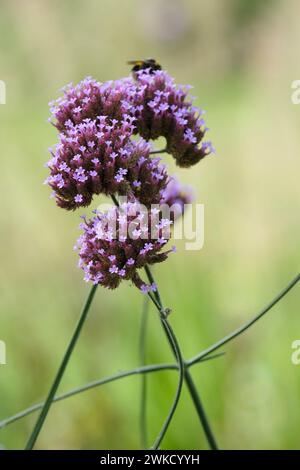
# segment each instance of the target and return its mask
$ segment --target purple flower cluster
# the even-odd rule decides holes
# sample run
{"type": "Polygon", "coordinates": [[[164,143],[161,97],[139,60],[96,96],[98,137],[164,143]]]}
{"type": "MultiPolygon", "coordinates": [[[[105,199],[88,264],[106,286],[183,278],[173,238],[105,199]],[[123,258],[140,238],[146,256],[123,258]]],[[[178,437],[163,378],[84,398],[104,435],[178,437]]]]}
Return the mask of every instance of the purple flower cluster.
{"type": "Polygon", "coordinates": [[[101,116],[95,120],[85,119],[79,124],[67,126],[66,132],[60,134],[60,140],[54,149],[52,158],[48,163],[50,170],[50,175],[46,180],[53,190],[58,205],[69,210],[89,205],[94,195],[102,194],[111,195],[118,194],[136,198],[142,203],[148,206],[152,203],[159,203],[162,192],[166,186],[168,177],[165,167],[158,160],[149,158],[150,146],[142,139],[138,142],[131,139],[132,131],[132,118],[125,114],[121,123],[115,119],[111,120],[105,116],[101,116]]]}
{"type": "Polygon", "coordinates": [[[65,132],[68,126],[81,123],[85,118],[94,119],[102,115],[122,121],[124,114],[130,114],[134,119],[133,132],[148,140],[153,140],[163,136],[166,140],[166,151],[172,155],[180,167],[189,167],[197,163],[206,156],[215,151],[210,141],[202,141],[208,129],[203,118],[204,111],[193,105],[193,98],[189,96],[189,86],[176,85],[173,78],[164,70],[155,70],[148,69],[135,72],[135,78],[127,77],[119,80],[100,83],[88,76],[75,87],[71,84],[64,88],[64,96],[49,104],[52,116],[51,120],[60,132],[65,132]]]}
{"type": "Polygon", "coordinates": [[[154,70],[147,69],[136,72],[136,80],[132,79],[136,86],[128,87],[127,95],[127,99],[132,105],[130,111],[136,119],[135,125],[137,133],[147,140],[165,137],[166,141],[166,151],[172,155],[180,167],[189,167],[197,163],[207,155],[215,150],[210,142],[202,142],[207,130],[203,117],[204,111],[198,108],[193,105],[193,100],[188,94],[190,86],[176,86],[172,77],[165,70],[154,70]]]}
{"type": "Polygon", "coordinates": [[[129,279],[145,293],[156,288],[144,283],[136,271],[148,264],[164,261],[170,251],[161,251],[169,237],[164,233],[184,211],[184,206],[193,200],[190,188],[182,187],[176,179],[168,176],[165,166],[160,163],[160,159],[151,157],[151,145],[147,142],[163,136],[166,140],[166,151],[172,155],[180,167],[192,166],[214,150],[210,142],[202,141],[207,130],[203,117],[203,112],[194,106],[188,94],[189,88],[175,85],[174,81],[165,71],[147,69],[135,72],[133,77],[102,83],[88,77],[75,86],[71,84],[64,88],[64,95],[50,104],[51,116],[50,120],[59,132],[59,142],[51,151],[51,158],[47,164],[51,173],[45,182],[51,187],[58,206],[70,210],[90,205],[95,195],[126,196],[128,202],[105,213],[98,213],[90,220],[85,219],[82,225],[83,233],[78,242],[80,260],[79,264],[85,272],[85,279],[109,288],[116,288],[123,279],[129,279]],[[167,219],[162,210],[150,206],[166,204],[172,209],[167,219]],[[118,221],[113,232],[110,225],[113,220],[118,221]],[[142,210],[142,206],[152,210],[145,215],[142,210]],[[131,211],[140,208],[134,217],[131,211]],[[153,226],[154,215],[158,218],[153,226]]]}
{"type": "Polygon", "coordinates": [[[65,132],[70,126],[80,124],[85,118],[95,119],[99,116],[107,116],[113,119],[123,120],[123,116],[126,112],[127,103],[124,100],[125,84],[124,80],[110,81],[101,83],[90,77],[87,77],[74,87],[72,83],[63,88],[63,96],[50,103],[49,102],[51,115],[50,122],[52,122],[59,132],[65,132]]]}
{"type": "Polygon", "coordinates": [[[116,288],[122,280],[130,280],[140,289],[145,292],[156,289],[155,285],[148,285],[144,283],[137,272],[147,264],[154,264],[164,261],[172,250],[162,252],[163,247],[167,243],[169,235],[169,228],[172,223],[169,219],[161,219],[154,209],[149,213],[145,213],[138,202],[122,203],[119,207],[114,207],[105,213],[97,213],[95,217],[89,220],[85,219],[81,226],[83,232],[75,248],[79,250],[79,266],[85,271],[85,280],[112,289],[116,288]]]}

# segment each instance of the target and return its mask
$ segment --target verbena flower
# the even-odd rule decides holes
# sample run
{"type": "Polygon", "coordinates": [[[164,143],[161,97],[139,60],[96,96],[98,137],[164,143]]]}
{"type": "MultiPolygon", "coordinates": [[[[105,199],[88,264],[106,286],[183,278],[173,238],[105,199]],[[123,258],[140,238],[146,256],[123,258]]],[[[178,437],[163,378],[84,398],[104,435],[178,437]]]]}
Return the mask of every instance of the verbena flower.
{"type": "Polygon", "coordinates": [[[185,206],[187,204],[191,204],[194,199],[194,192],[192,187],[186,185],[182,185],[177,178],[174,176],[170,178],[165,190],[163,191],[163,195],[161,200],[161,204],[166,204],[173,211],[169,213],[172,221],[176,220],[184,214],[185,206]]]}
{"type": "Polygon", "coordinates": [[[72,83],[63,88],[63,96],[49,103],[50,107],[51,116],[50,120],[60,132],[65,132],[69,126],[81,123],[85,118],[94,119],[98,116],[104,115],[114,119],[122,120],[124,114],[126,114],[130,105],[124,98],[126,80],[118,80],[101,83],[90,77],[87,77],[74,87],[72,83]]]}
{"type": "Polygon", "coordinates": [[[203,158],[214,151],[212,143],[203,141],[207,129],[203,117],[204,111],[194,106],[192,98],[188,94],[190,86],[176,86],[173,79],[166,71],[160,70],[155,71],[149,69],[136,72],[136,80],[132,79],[132,85],[130,86],[128,80],[123,82],[127,93],[127,99],[131,105],[130,111],[136,119],[136,132],[147,140],[165,137],[166,141],[166,150],[173,156],[180,167],[189,167],[197,163],[203,158]]]}
{"type": "Polygon", "coordinates": [[[207,130],[203,117],[204,111],[193,105],[193,98],[189,96],[189,86],[176,85],[173,79],[166,71],[146,69],[136,72],[135,79],[127,77],[119,80],[102,83],[88,77],[75,86],[71,84],[64,88],[64,96],[49,104],[52,116],[51,120],[60,132],[65,132],[69,126],[78,124],[87,118],[94,119],[98,116],[102,115],[122,121],[124,115],[129,114],[136,118],[134,132],[139,134],[147,140],[165,137],[167,152],[173,155],[178,165],[182,167],[188,167],[197,163],[207,155],[215,151],[210,141],[203,142],[203,139],[207,130]]]}
{"type": "Polygon", "coordinates": [[[155,210],[145,212],[140,204],[136,202],[127,202],[104,213],[96,213],[95,217],[89,220],[85,219],[81,226],[83,232],[75,248],[79,250],[79,266],[84,270],[85,280],[112,289],[117,288],[122,280],[130,280],[140,289],[145,292],[156,289],[155,285],[148,285],[140,278],[138,271],[147,264],[151,265],[166,260],[169,253],[175,250],[161,251],[169,239],[169,228],[172,223],[169,219],[162,219],[155,210]]]}
{"type": "Polygon", "coordinates": [[[142,139],[138,142],[131,139],[133,128],[133,118],[125,114],[122,121],[101,116],[95,120],[85,119],[79,125],[67,124],[65,133],[60,133],[60,143],[53,148],[52,157],[47,165],[50,169],[50,175],[45,181],[53,190],[58,206],[70,210],[89,205],[94,195],[101,194],[112,195],[117,193],[134,197],[147,206],[160,201],[168,179],[165,167],[161,165],[159,159],[149,157],[150,145],[142,139]]]}

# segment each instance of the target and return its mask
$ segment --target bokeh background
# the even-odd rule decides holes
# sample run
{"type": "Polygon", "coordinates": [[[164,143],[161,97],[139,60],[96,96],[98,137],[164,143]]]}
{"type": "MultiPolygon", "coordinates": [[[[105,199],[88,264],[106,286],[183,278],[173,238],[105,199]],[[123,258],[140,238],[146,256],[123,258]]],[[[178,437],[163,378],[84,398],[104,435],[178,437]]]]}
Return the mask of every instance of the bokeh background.
{"type": "MultiPolygon", "coordinates": [[[[7,365],[0,366],[0,420],[44,398],[58,366],[89,288],[82,280],[73,246],[78,234],[78,213],[68,213],[56,207],[42,183],[47,175],[44,163],[48,158],[47,150],[57,139],[55,129],[47,123],[49,101],[59,96],[61,86],[90,74],[100,80],[115,79],[128,74],[127,59],[154,57],[181,83],[192,83],[198,105],[207,110],[206,118],[217,153],[190,170],[177,170],[168,156],[165,161],[183,181],[197,187],[197,201],[205,204],[205,246],[201,252],[188,252],[178,242],[178,253],[157,268],[155,272],[165,304],[173,308],[171,320],[186,357],[193,355],[235,328],[265,305],[299,270],[299,189],[300,107],[291,103],[291,82],[299,78],[300,4],[295,0],[123,0],[0,0],[0,77],[7,85],[7,105],[0,105],[0,185],[1,189],[0,338],[7,344],[7,365]]],[[[300,338],[300,290],[296,288],[262,320],[246,334],[224,348],[227,356],[194,367],[193,374],[221,447],[229,449],[299,449],[300,401],[300,367],[291,363],[291,342],[300,338]]],[[[139,448],[139,413],[140,377],[132,377],[91,391],[53,406],[37,444],[40,449],[92,449],[139,448]]],[[[135,288],[125,284],[113,292],[99,288],[88,320],[60,389],[64,391],[108,374],[138,366],[138,336],[143,298],[135,288]]],[[[189,396],[185,391],[162,448],[189,449],[207,447],[189,396]]],[[[158,432],[171,404],[177,382],[176,373],[169,371],[149,375],[148,419],[150,445],[158,432]]],[[[150,308],[147,344],[148,363],[172,360],[155,311],[150,308]]],[[[36,418],[31,416],[0,431],[0,444],[7,449],[23,448],[36,418]]]]}

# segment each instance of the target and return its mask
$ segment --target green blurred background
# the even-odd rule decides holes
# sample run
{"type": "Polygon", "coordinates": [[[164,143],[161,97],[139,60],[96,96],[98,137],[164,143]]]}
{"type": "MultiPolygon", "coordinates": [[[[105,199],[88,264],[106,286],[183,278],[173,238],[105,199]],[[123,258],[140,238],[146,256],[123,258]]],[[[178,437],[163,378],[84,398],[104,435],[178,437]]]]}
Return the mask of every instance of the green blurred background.
{"type": "MultiPolygon", "coordinates": [[[[178,243],[178,253],[156,268],[156,276],[166,305],[173,308],[171,321],[186,357],[193,355],[230,331],[259,310],[299,271],[299,187],[300,107],[291,103],[291,81],[299,79],[300,5],[296,0],[259,1],[237,0],[24,0],[0,0],[0,77],[7,85],[7,105],[0,105],[0,183],[1,191],[0,338],[7,344],[7,365],[0,366],[0,420],[45,397],[89,289],[82,279],[73,246],[78,234],[78,213],[68,213],[56,207],[42,183],[48,173],[42,164],[48,159],[47,148],[56,142],[56,131],[47,122],[49,101],[59,96],[61,86],[90,74],[102,81],[127,75],[127,59],[154,57],[181,83],[193,83],[198,105],[207,110],[206,118],[217,153],[190,170],[176,170],[170,157],[165,160],[183,181],[197,187],[197,201],[205,204],[205,247],[199,252],[185,251],[182,243],[178,243]]],[[[298,287],[245,335],[226,347],[225,357],[193,367],[193,374],[221,447],[235,449],[299,449],[300,401],[300,367],[291,363],[291,342],[300,338],[299,292],[298,287]]],[[[40,449],[106,449],[139,447],[139,413],[140,377],[132,377],[91,391],[53,406],[37,444],[40,449]]],[[[121,370],[138,366],[138,334],[143,298],[135,288],[125,284],[113,292],[99,288],[88,321],[61,386],[61,391],[121,370]]],[[[162,448],[182,449],[206,448],[206,442],[185,389],[183,396],[162,448]]],[[[170,371],[149,375],[149,434],[151,443],[158,432],[171,404],[177,383],[176,373],[170,371]]],[[[149,363],[171,361],[171,355],[155,311],[151,307],[147,351],[149,363]]],[[[7,449],[23,448],[37,416],[32,416],[0,431],[0,443],[7,449]]]]}

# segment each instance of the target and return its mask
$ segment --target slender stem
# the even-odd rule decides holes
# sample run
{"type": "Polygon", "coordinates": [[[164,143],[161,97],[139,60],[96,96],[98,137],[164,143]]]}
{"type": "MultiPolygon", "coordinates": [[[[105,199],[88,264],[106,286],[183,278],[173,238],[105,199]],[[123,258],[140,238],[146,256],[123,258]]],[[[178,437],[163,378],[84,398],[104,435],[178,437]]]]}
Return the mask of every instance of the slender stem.
{"type": "Polygon", "coordinates": [[[159,313],[162,313],[163,311],[162,307],[161,306],[157,300],[156,296],[151,292],[148,292],[148,295],[149,297],[155,305],[159,313]]]}
{"type": "Polygon", "coordinates": [[[298,282],[300,279],[300,273],[262,310],[250,320],[237,329],[220,340],[188,361],[187,364],[190,366],[196,363],[203,358],[209,354],[213,352],[234,339],[243,333],[256,322],[262,317],[283,298],[298,282]]]}
{"type": "MultiPolygon", "coordinates": [[[[141,386],[140,409],[140,425],[141,449],[147,449],[147,410],[146,406],[147,402],[147,378],[146,374],[142,374],[141,379],[141,386]]],[[[143,303],[143,308],[141,321],[139,341],[139,360],[140,366],[144,366],[146,363],[146,338],[148,319],[149,301],[149,297],[145,296],[143,303]]]]}
{"type": "Polygon", "coordinates": [[[165,148],[163,149],[155,150],[150,152],[150,154],[159,154],[164,153],[168,150],[165,148]]]}
{"type": "Polygon", "coordinates": [[[159,447],[165,435],[173,417],[179,402],[180,397],[182,389],[183,382],[184,376],[184,362],[182,356],[181,351],[174,333],[166,318],[161,314],[161,321],[167,333],[167,336],[172,348],[175,352],[176,358],[178,364],[179,370],[179,377],[177,389],[174,401],[172,405],[168,415],[158,436],[153,446],[153,449],[157,450],[159,447]]]}
{"type": "MultiPolygon", "coordinates": [[[[145,269],[146,274],[151,285],[154,284],[156,284],[152,273],[148,265],[146,265],[144,269],[145,269]]],[[[154,295],[156,299],[159,306],[163,309],[161,297],[159,292],[158,288],[154,291],[154,295]]]]}
{"type": "Polygon", "coordinates": [[[94,285],[91,289],[84,306],[80,317],[68,347],[65,353],[62,361],[49,392],[40,414],[28,441],[25,450],[32,450],[43,426],[45,420],[47,416],[56,393],[59,386],[73,351],[81,332],[86,319],[94,296],[98,285],[94,285]]]}
{"type": "MultiPolygon", "coordinates": [[[[191,377],[187,377],[186,372],[186,367],[187,363],[183,360],[183,377],[188,387],[190,393],[193,399],[194,404],[206,437],[212,451],[217,449],[216,439],[215,439],[204,410],[203,406],[200,407],[196,405],[201,403],[200,397],[195,387],[195,385],[191,391],[191,377]],[[195,396],[198,395],[197,401],[195,401],[195,396]]],[[[150,294],[150,298],[158,309],[160,313],[166,311],[163,306],[159,292],[157,287],[155,298],[155,302],[150,294]]],[[[155,283],[153,276],[149,267],[145,266],[145,271],[150,283],[155,283]]],[[[168,333],[165,323],[163,323],[163,327],[169,341],[173,353],[177,358],[177,355],[173,345],[168,333]]]]}
{"type": "Polygon", "coordinates": [[[114,204],[118,207],[119,207],[119,202],[117,198],[113,195],[111,195],[111,198],[114,204]]]}
{"type": "MultiPolygon", "coordinates": [[[[143,374],[165,370],[178,370],[178,364],[158,364],[150,365],[118,373],[86,384],[80,387],[75,388],[63,394],[54,397],[53,403],[66,399],[92,389],[106,384],[120,379],[135,375],[143,374]]],[[[0,430],[13,423],[43,408],[44,403],[37,403],[23,410],[18,413],[0,421],[0,430]]],[[[204,358],[198,362],[203,362],[218,358],[224,355],[226,353],[222,352],[204,358]]]]}
{"type": "MultiPolygon", "coordinates": [[[[185,366],[181,351],[175,335],[170,325],[167,320],[166,311],[163,307],[161,297],[158,288],[154,291],[154,294],[150,293],[149,292],[149,296],[160,313],[160,317],[162,325],[171,348],[174,355],[177,361],[179,369],[179,378],[178,385],[174,401],[162,429],[157,438],[154,444],[153,448],[157,450],[161,442],[175,413],[179,400],[181,394],[184,376],[185,366]]],[[[154,278],[150,269],[147,264],[144,268],[149,281],[152,284],[156,284],[154,278]]]]}
{"type": "Polygon", "coordinates": [[[195,407],[198,413],[201,417],[201,421],[203,428],[211,449],[214,450],[219,450],[214,436],[211,430],[210,425],[203,406],[192,377],[190,372],[186,366],[185,373],[185,380],[188,388],[195,407]]]}
{"type": "MultiPolygon", "coordinates": [[[[75,388],[67,392],[60,395],[54,397],[52,401],[54,402],[58,402],[89,390],[106,384],[117,380],[131,376],[140,374],[144,375],[148,373],[167,370],[178,370],[177,364],[165,364],[157,364],[140,367],[128,371],[124,371],[89,383],[83,386],[75,388]]],[[[21,419],[44,407],[45,403],[38,403],[10,417],[0,421],[0,429],[21,419]]]]}

